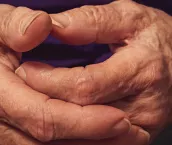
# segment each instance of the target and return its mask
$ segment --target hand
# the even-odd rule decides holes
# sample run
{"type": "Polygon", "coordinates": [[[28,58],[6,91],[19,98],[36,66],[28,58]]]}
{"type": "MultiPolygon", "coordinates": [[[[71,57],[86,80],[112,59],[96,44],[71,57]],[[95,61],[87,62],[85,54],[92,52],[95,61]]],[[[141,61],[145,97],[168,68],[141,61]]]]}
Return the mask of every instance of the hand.
{"type": "Polygon", "coordinates": [[[29,85],[36,90],[54,97],[54,98],[58,98],[71,102],[84,105],[93,104],[102,104],[106,103],[119,108],[127,112],[131,120],[132,124],[140,126],[149,132],[152,138],[168,124],[171,120],[172,70],[172,65],[171,61],[172,55],[172,19],[170,16],[159,10],[144,6],[131,1],[120,0],[104,6],[86,6],[72,10],[59,14],[54,14],[50,16],[54,19],[54,27],[53,31],[55,36],[67,43],[78,45],[91,43],[93,42],[109,44],[114,55],[105,62],[98,64],[86,66],[85,68],[79,67],[70,69],[56,68],[43,64],[31,62],[25,63],[17,70],[17,74],[29,85]],[[25,70],[23,74],[21,74],[21,70],[25,70]]]}
{"type": "MultiPolygon", "coordinates": [[[[4,122],[34,137],[34,138],[43,142],[59,139],[81,139],[79,138],[88,139],[102,139],[115,137],[129,131],[130,127],[130,123],[127,120],[127,116],[124,112],[109,106],[97,105],[98,106],[92,105],[84,107],[59,100],[52,99],[46,95],[38,92],[26,85],[24,81],[19,78],[15,73],[15,69],[19,66],[19,60],[21,56],[21,52],[29,50],[33,48],[39,44],[48,36],[52,29],[52,21],[47,13],[40,11],[34,11],[30,9],[22,7],[15,8],[15,7],[7,5],[0,5],[0,72],[1,76],[0,87],[0,119],[4,122]]],[[[20,144],[19,140],[15,140],[20,144]]],[[[10,136],[6,139],[9,140],[10,136]]]]}
{"type": "Polygon", "coordinates": [[[36,140],[35,140],[29,136],[26,135],[22,132],[6,124],[1,122],[0,125],[0,141],[2,145],[43,145],[43,143],[39,142],[36,140]]]}
{"type": "Polygon", "coordinates": [[[135,142],[131,145],[143,145],[148,141],[146,137],[148,134],[145,132],[144,131],[142,132],[140,128],[136,126],[132,126],[130,132],[122,135],[113,139],[109,139],[97,141],[85,140],[60,140],[47,143],[45,143],[45,144],[33,139],[22,132],[3,123],[0,123],[0,138],[1,144],[6,145],[98,145],[109,145],[114,144],[121,145],[125,145],[129,143],[134,141],[135,142]]]}

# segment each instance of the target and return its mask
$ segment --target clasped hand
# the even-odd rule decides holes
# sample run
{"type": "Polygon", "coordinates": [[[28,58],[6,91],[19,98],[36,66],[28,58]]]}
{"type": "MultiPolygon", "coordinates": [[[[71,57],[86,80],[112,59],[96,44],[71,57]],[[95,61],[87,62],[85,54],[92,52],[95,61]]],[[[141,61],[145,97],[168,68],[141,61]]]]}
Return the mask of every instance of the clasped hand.
{"type": "Polygon", "coordinates": [[[101,6],[86,6],[61,13],[49,15],[41,11],[34,11],[27,8],[20,7],[16,8],[8,5],[0,5],[0,40],[1,46],[0,71],[1,75],[0,88],[0,115],[2,122],[0,129],[2,143],[6,145],[11,145],[12,140],[13,144],[42,145],[46,142],[50,145],[64,144],[71,145],[93,145],[97,144],[104,145],[111,145],[115,144],[122,145],[143,145],[147,144],[167,125],[171,122],[171,91],[172,81],[171,77],[172,37],[172,17],[159,10],[144,6],[128,0],[122,0],[101,6]],[[32,49],[43,41],[50,33],[67,44],[80,45],[96,42],[97,43],[108,44],[114,55],[104,62],[84,67],[68,68],[55,68],[46,64],[35,62],[26,62],[19,67],[19,61],[21,58],[21,53],[32,49]],[[77,139],[70,141],[62,141],[57,139],[77,139]]]}

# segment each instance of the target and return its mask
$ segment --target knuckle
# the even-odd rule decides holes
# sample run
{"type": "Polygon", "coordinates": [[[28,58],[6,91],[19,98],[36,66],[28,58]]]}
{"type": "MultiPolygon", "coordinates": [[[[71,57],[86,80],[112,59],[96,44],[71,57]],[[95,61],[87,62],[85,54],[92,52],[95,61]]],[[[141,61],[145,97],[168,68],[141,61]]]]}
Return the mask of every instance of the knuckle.
{"type": "Polygon", "coordinates": [[[85,6],[81,7],[80,11],[87,17],[88,17],[91,23],[96,24],[97,24],[97,21],[100,20],[101,15],[100,14],[100,7],[94,6],[85,6]]]}
{"type": "Polygon", "coordinates": [[[93,95],[95,92],[96,91],[94,83],[94,78],[90,73],[86,73],[86,74],[79,76],[77,80],[76,79],[75,89],[76,87],[75,92],[75,94],[76,98],[75,103],[82,105],[87,105],[94,102],[95,101],[93,95]]]}
{"type": "Polygon", "coordinates": [[[0,48],[0,66],[6,66],[11,69],[14,70],[19,66],[19,61],[16,55],[18,55],[16,53],[11,50],[7,48],[0,48]],[[13,55],[14,55],[14,57],[11,61],[11,58],[8,56],[13,55]]]}
{"type": "Polygon", "coordinates": [[[128,109],[130,118],[131,118],[131,122],[145,128],[150,129],[155,129],[163,127],[167,120],[168,120],[168,116],[170,112],[168,106],[168,98],[166,97],[162,97],[162,95],[158,95],[156,94],[151,96],[151,98],[149,93],[146,95],[145,93],[144,95],[139,97],[130,109],[128,109]],[[151,103],[151,106],[149,102],[153,102],[155,103],[151,103]],[[146,98],[143,98],[144,97],[146,98]],[[167,113],[164,113],[165,112],[167,113]]]}
{"type": "MultiPolygon", "coordinates": [[[[149,25],[150,25],[150,16],[146,7],[143,6],[138,4],[138,3],[131,1],[120,1],[118,4],[114,5],[114,9],[120,16],[121,21],[122,19],[121,23],[124,24],[125,24],[126,27],[131,29],[132,28],[133,35],[135,33],[141,32],[140,31],[142,30],[149,25]],[[134,25],[133,23],[134,21],[134,25]]],[[[120,27],[120,24],[119,25],[120,27]]]]}
{"type": "Polygon", "coordinates": [[[48,107],[46,107],[42,109],[43,110],[39,112],[41,113],[37,116],[37,121],[35,123],[33,127],[33,129],[31,133],[35,138],[42,142],[48,142],[54,139],[55,134],[54,121],[53,123],[51,112],[46,110],[48,107]]]}
{"type": "MultiPolygon", "coordinates": [[[[136,83],[141,85],[141,88],[143,88],[147,89],[148,87],[152,89],[158,89],[155,87],[163,87],[163,85],[164,83],[169,84],[170,79],[168,78],[170,77],[168,71],[167,67],[164,64],[163,59],[162,61],[162,56],[152,56],[150,59],[150,57],[142,64],[141,64],[137,74],[134,80],[136,83]]],[[[138,86],[137,88],[139,88],[138,86]]]]}
{"type": "Polygon", "coordinates": [[[98,30],[97,33],[100,33],[102,31],[106,31],[103,29],[108,28],[110,27],[108,25],[112,23],[109,23],[109,19],[110,21],[113,13],[112,10],[112,9],[108,7],[108,8],[105,6],[82,6],[84,7],[80,7],[82,8],[80,9],[84,15],[88,18],[87,21],[88,19],[88,23],[89,23],[93,26],[98,30]],[[107,27],[104,27],[105,26],[107,27]]]}
{"type": "Polygon", "coordinates": [[[153,62],[153,63],[149,65],[149,67],[147,71],[147,73],[145,73],[146,77],[146,79],[150,84],[150,85],[154,86],[155,85],[156,87],[157,83],[159,86],[161,83],[170,84],[168,83],[169,79],[169,76],[168,71],[165,67],[163,63],[164,62],[157,60],[159,61],[153,62]]]}
{"type": "Polygon", "coordinates": [[[144,14],[144,10],[145,11],[142,6],[136,3],[137,2],[129,1],[118,1],[120,2],[115,3],[117,2],[114,2],[113,8],[117,10],[117,11],[121,13],[121,16],[125,16],[127,15],[133,17],[133,16],[135,17],[139,15],[144,14]]]}
{"type": "Polygon", "coordinates": [[[161,128],[165,123],[166,118],[161,119],[163,118],[161,117],[165,117],[165,116],[155,113],[156,114],[150,113],[148,114],[146,115],[148,116],[144,116],[147,118],[145,122],[144,121],[143,126],[147,128],[148,129],[154,129],[161,128]]]}
{"type": "Polygon", "coordinates": [[[81,105],[86,104],[90,102],[90,98],[89,95],[90,95],[92,90],[91,85],[92,87],[91,83],[87,78],[83,77],[81,79],[80,77],[76,83],[76,89],[77,95],[76,93],[77,99],[79,102],[77,103],[83,104],[81,105]]]}

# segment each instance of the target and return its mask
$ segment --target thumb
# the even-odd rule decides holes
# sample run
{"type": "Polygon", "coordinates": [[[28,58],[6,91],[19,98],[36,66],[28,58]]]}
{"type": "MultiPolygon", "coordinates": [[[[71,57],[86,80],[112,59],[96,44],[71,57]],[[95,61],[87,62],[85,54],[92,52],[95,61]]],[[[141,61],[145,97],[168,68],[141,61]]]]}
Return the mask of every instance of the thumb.
{"type": "Polygon", "coordinates": [[[54,35],[59,39],[65,42],[66,43],[78,45],[84,44],[88,44],[94,42],[99,43],[103,43],[107,44],[112,43],[118,43],[123,41],[132,37],[138,29],[140,29],[145,26],[145,23],[142,23],[144,19],[143,20],[145,14],[142,9],[141,10],[140,5],[132,1],[128,0],[123,0],[119,1],[116,1],[106,5],[98,6],[85,6],[57,14],[52,14],[51,17],[53,21],[54,26],[53,27],[53,35],[54,35]]]}
{"type": "Polygon", "coordinates": [[[52,23],[50,18],[49,15],[44,12],[40,11],[35,11],[28,8],[22,7],[16,7],[18,8],[9,5],[1,4],[0,7],[0,44],[8,47],[11,48],[16,51],[20,52],[27,51],[35,47],[41,43],[49,34],[52,28],[52,23]]]}

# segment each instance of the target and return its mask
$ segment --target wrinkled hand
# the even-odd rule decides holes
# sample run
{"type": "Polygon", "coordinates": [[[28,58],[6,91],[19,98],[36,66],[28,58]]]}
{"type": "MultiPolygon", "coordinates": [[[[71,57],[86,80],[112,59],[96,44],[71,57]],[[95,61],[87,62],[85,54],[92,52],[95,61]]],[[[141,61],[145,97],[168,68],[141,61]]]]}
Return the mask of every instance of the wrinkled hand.
{"type": "Polygon", "coordinates": [[[93,65],[89,65],[84,68],[82,67],[78,67],[70,69],[64,68],[54,68],[45,64],[30,62],[23,64],[17,71],[18,75],[29,85],[34,89],[53,97],[78,104],[84,105],[93,104],[102,104],[106,103],[115,107],[117,107],[127,112],[133,125],[139,125],[150,133],[152,138],[168,124],[171,120],[172,70],[172,17],[159,10],[144,6],[131,1],[120,0],[104,6],[86,6],[58,14],[50,15],[53,19],[54,27],[53,32],[55,36],[67,43],[76,45],[92,43],[92,42],[109,44],[114,55],[103,63],[93,65]]]}
{"type": "MultiPolygon", "coordinates": [[[[34,90],[15,74],[15,70],[19,67],[19,61],[21,56],[21,52],[29,50],[33,48],[39,44],[48,36],[52,29],[52,22],[50,16],[44,12],[31,10],[27,8],[21,7],[16,8],[8,5],[0,5],[0,75],[0,117],[1,123],[4,122],[34,137],[34,138],[43,142],[59,139],[102,139],[115,137],[123,133],[127,133],[131,126],[127,120],[127,116],[124,112],[109,106],[97,105],[92,105],[84,107],[70,103],[55,99],[52,99],[46,95],[38,92],[34,90]]],[[[0,143],[5,145],[22,144],[22,138],[23,134],[11,130],[15,129],[0,123],[0,136],[2,136],[0,143]]],[[[23,144],[32,144],[26,141],[23,144]]]]}
{"type": "Polygon", "coordinates": [[[60,140],[47,143],[42,143],[28,136],[22,132],[11,127],[6,124],[2,123],[0,123],[0,138],[1,144],[6,145],[98,145],[110,145],[114,144],[119,145],[126,145],[129,143],[133,143],[132,145],[146,145],[144,144],[148,141],[146,137],[144,136],[148,134],[145,132],[140,131],[140,128],[136,126],[132,126],[130,132],[126,134],[124,134],[115,138],[111,139],[102,140],[98,141],[84,140],[60,140]],[[134,143],[133,142],[134,139],[134,143]]]}

